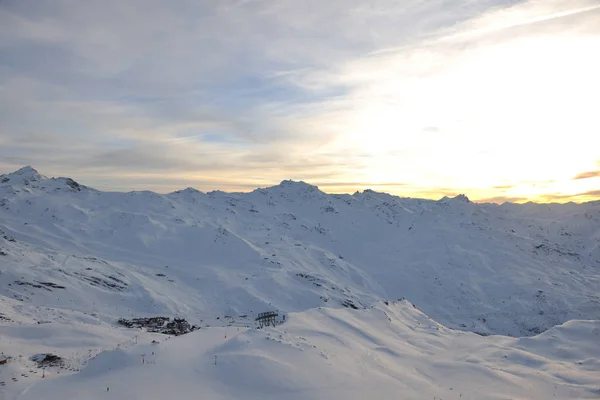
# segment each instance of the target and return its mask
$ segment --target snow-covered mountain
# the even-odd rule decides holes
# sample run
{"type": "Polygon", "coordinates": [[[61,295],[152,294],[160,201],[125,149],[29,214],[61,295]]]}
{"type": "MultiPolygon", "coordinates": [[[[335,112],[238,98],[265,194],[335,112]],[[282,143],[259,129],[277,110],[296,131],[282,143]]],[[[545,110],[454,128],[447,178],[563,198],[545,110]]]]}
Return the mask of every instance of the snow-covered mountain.
{"type": "MultiPolygon", "coordinates": [[[[451,329],[488,335],[531,336],[570,320],[600,320],[600,202],[569,204],[476,204],[463,195],[437,201],[401,198],[369,190],[351,195],[329,195],[304,182],[283,181],[280,185],[247,193],[201,192],[190,188],[164,195],[146,191],[125,193],[100,192],[67,178],[48,179],[29,166],[0,177],[0,345],[13,347],[12,354],[55,351],[81,365],[82,348],[96,349],[93,354],[131,340],[133,333],[116,326],[116,319],[149,316],[180,316],[199,326],[238,326],[244,335],[256,335],[241,327],[252,326],[258,312],[270,310],[309,320],[319,306],[345,317],[350,313],[357,319],[376,303],[405,298],[432,319],[451,329]]],[[[355,329],[328,321],[323,336],[327,329],[355,329]]],[[[185,339],[207,335],[202,329],[185,339]]],[[[139,333],[145,340],[155,336],[139,333]]],[[[417,352],[428,351],[419,344],[417,352]]],[[[461,332],[447,334],[459,338],[461,332]]]]}
{"type": "Polygon", "coordinates": [[[407,298],[435,320],[456,329],[521,336],[534,334],[571,319],[600,318],[600,202],[581,204],[475,204],[463,196],[435,201],[401,198],[370,191],[348,195],[328,195],[303,182],[283,181],[280,185],[247,193],[200,192],[188,189],[164,195],[149,192],[105,193],[83,186],[68,178],[49,179],[28,167],[0,177],[0,246],[1,256],[0,294],[29,305],[96,313],[103,321],[134,315],[179,314],[198,322],[220,316],[248,315],[272,308],[292,313],[323,305],[365,307],[379,300],[407,298]]]}

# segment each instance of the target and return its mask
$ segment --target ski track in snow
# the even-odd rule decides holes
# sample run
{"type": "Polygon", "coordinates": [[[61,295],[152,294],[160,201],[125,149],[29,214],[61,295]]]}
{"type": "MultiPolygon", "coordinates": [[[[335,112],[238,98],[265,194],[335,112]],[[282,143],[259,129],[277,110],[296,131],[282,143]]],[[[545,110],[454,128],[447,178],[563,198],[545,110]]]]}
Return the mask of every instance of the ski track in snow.
{"type": "Polygon", "coordinates": [[[182,393],[201,394],[207,398],[363,398],[375,395],[382,398],[430,398],[597,398],[599,366],[600,272],[600,202],[577,204],[474,204],[463,196],[436,201],[401,198],[371,191],[347,195],[328,195],[303,182],[282,181],[281,185],[248,193],[198,192],[192,188],[164,195],[149,192],[107,193],[88,188],[67,178],[47,179],[29,167],[0,177],[0,350],[14,359],[0,368],[0,398],[158,398],[184,387],[182,393]],[[156,315],[184,317],[201,329],[177,339],[116,326],[116,319],[156,315]],[[69,369],[48,369],[48,378],[39,385],[39,374],[29,356],[49,352],[63,356],[69,369]],[[257,331],[253,329],[256,313],[274,309],[291,316],[284,325],[257,331]],[[156,364],[138,365],[139,354],[156,348],[156,364]],[[386,306],[382,301],[405,298],[417,307],[403,301],[386,306]],[[112,391],[96,393],[107,384],[112,391]],[[160,346],[146,344],[155,339],[161,342],[160,346]],[[222,362],[212,366],[216,353],[222,362]]]}

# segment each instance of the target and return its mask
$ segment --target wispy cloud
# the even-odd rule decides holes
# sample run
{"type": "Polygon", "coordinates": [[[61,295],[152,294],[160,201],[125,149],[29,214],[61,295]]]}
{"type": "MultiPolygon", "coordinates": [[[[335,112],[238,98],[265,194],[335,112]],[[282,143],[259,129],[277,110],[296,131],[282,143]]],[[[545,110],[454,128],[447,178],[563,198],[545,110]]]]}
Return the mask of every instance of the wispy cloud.
{"type": "Polygon", "coordinates": [[[578,196],[595,197],[600,197],[600,190],[591,190],[593,191],[589,191],[582,193],[576,195],[578,196]]]}
{"type": "Polygon", "coordinates": [[[496,185],[498,186],[493,186],[494,189],[510,189],[516,186],[514,185],[496,185]]]}
{"type": "Polygon", "coordinates": [[[521,197],[499,196],[495,196],[487,198],[479,199],[478,198],[477,202],[482,203],[493,203],[500,204],[508,202],[513,203],[521,203],[526,201],[530,199],[525,197],[521,197]]]}
{"type": "Polygon", "coordinates": [[[541,196],[543,199],[554,200],[572,200],[581,201],[582,198],[584,201],[595,200],[600,197],[600,190],[591,190],[586,192],[571,194],[562,194],[548,193],[541,196]]]}
{"type": "Polygon", "coordinates": [[[585,172],[577,174],[573,179],[576,180],[583,179],[587,179],[591,178],[600,177],[600,171],[587,171],[589,172],[585,172]]]}

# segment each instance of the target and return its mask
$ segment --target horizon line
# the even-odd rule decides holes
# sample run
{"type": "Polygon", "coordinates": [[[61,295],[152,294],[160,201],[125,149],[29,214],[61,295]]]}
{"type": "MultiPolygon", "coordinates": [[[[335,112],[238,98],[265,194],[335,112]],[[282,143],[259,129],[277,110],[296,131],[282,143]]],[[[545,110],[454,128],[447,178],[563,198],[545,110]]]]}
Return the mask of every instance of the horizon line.
{"type": "MultiPolygon", "coordinates": [[[[146,189],[128,189],[120,190],[115,188],[105,188],[101,186],[83,184],[84,187],[104,193],[134,193],[149,192],[160,195],[169,195],[191,189],[203,194],[210,194],[216,192],[221,192],[227,194],[245,194],[277,187],[287,182],[306,185],[314,188],[326,195],[347,195],[352,196],[369,192],[387,195],[403,199],[424,200],[438,202],[445,199],[454,199],[462,196],[466,198],[468,202],[479,204],[516,204],[520,205],[529,204],[549,205],[554,204],[576,204],[581,205],[600,201],[600,195],[595,199],[584,201],[577,201],[573,198],[579,195],[548,194],[547,196],[555,196],[554,200],[563,199],[567,201],[537,201],[533,199],[504,196],[499,196],[488,198],[471,198],[466,193],[461,193],[444,188],[444,190],[432,190],[422,193],[438,193],[437,197],[421,197],[403,196],[398,194],[372,189],[380,187],[408,186],[401,183],[378,183],[354,182],[360,186],[373,185],[369,187],[365,187],[351,191],[334,191],[323,189],[329,187],[344,186],[345,182],[337,182],[313,184],[302,179],[282,179],[278,184],[274,183],[268,186],[248,184],[243,185],[248,190],[236,190],[215,188],[209,191],[201,190],[191,186],[175,190],[161,191],[150,188],[146,189]]],[[[70,179],[79,184],[76,180],[67,176],[48,177],[29,164],[14,171],[0,174],[0,176],[13,175],[28,169],[46,179],[70,179]]]]}

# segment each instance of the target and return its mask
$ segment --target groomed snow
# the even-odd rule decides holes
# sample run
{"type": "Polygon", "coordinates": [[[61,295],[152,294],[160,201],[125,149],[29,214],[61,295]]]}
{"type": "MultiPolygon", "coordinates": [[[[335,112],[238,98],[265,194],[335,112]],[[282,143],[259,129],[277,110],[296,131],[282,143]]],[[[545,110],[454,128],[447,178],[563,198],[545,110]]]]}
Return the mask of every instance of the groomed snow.
{"type": "Polygon", "coordinates": [[[475,334],[449,330],[433,321],[405,301],[387,306],[380,303],[367,310],[355,310],[323,308],[292,314],[288,322],[276,328],[246,330],[233,327],[202,329],[188,335],[156,344],[141,344],[128,349],[105,352],[96,357],[81,373],[49,380],[26,389],[19,400],[61,399],[148,399],[171,398],[234,399],[463,399],[537,399],[598,398],[600,391],[598,376],[600,353],[600,323],[596,321],[572,321],[533,338],[520,339],[497,336],[482,337],[475,334]],[[141,354],[145,354],[143,365],[141,354]]]}

